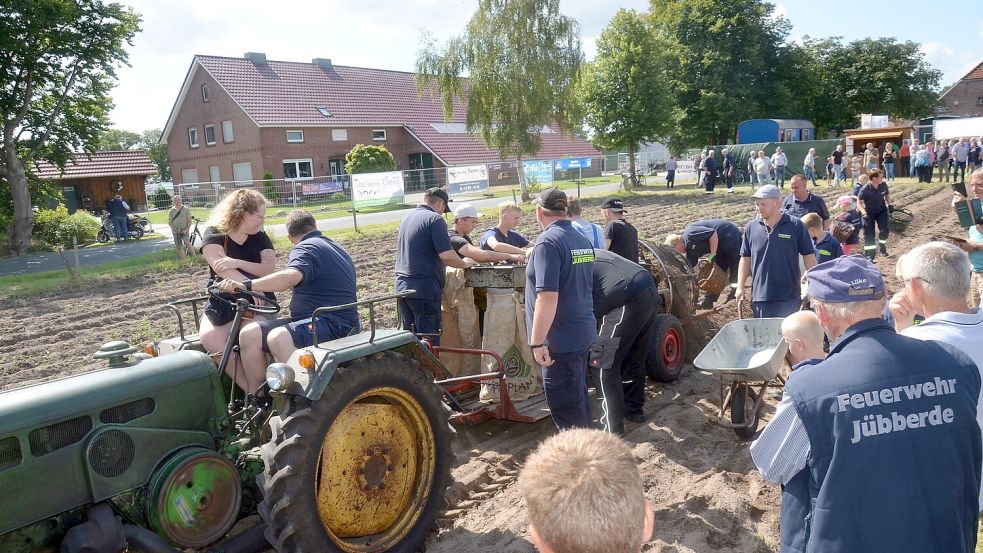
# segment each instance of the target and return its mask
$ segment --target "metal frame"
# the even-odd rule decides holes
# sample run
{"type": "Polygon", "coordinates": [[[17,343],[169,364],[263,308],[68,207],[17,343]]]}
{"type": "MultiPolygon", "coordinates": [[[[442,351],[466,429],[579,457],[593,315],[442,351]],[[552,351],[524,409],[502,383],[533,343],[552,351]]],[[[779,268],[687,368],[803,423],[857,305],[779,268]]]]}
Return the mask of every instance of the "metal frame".
{"type": "MultiPolygon", "coordinates": [[[[760,381],[760,385],[743,380],[731,380],[729,386],[725,383],[725,375],[720,375],[720,402],[716,415],[707,414],[708,422],[724,428],[736,430],[750,428],[758,423],[758,414],[764,402],[764,397],[769,386],[783,388],[786,380],[779,375],[774,379],[767,381],[760,381]],[[736,424],[725,420],[725,415],[730,406],[734,393],[740,387],[744,387],[751,391],[756,391],[757,395],[752,408],[751,415],[742,423],[736,424]]],[[[745,392],[745,398],[750,397],[745,392]]]]}
{"type": "Polygon", "coordinates": [[[437,346],[431,346],[431,350],[439,360],[441,352],[469,355],[488,355],[495,360],[498,370],[494,372],[448,378],[441,380],[435,380],[434,384],[442,387],[448,400],[458,413],[451,416],[451,423],[458,423],[477,424],[491,419],[506,420],[514,422],[531,423],[537,421],[535,417],[528,415],[520,414],[509,396],[503,362],[499,354],[491,350],[437,346]],[[488,404],[484,408],[468,410],[456,399],[455,393],[473,386],[456,387],[451,385],[462,383],[476,384],[488,380],[499,380],[499,400],[496,407],[492,409],[493,404],[488,404]]]}
{"type": "Polygon", "coordinates": [[[182,342],[187,340],[184,327],[182,315],[179,306],[183,304],[191,304],[196,328],[200,333],[200,318],[198,312],[198,303],[209,300],[207,296],[199,296],[199,297],[171,302],[166,304],[165,307],[169,308],[175,312],[178,321],[179,333],[182,342]]]}

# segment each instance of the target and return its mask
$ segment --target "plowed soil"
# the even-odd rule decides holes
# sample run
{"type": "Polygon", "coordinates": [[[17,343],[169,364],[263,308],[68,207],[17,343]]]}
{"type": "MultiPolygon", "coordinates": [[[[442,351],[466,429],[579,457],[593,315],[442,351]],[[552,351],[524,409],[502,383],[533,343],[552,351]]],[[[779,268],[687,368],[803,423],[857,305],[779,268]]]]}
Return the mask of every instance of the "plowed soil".
{"type": "MultiPolygon", "coordinates": [[[[747,442],[739,440],[734,433],[706,422],[720,399],[716,378],[687,366],[677,383],[648,385],[645,424],[629,424],[626,438],[638,460],[646,492],[656,509],[656,534],[644,551],[675,552],[740,553],[777,551],[780,490],[761,480],[750,459],[747,442]]],[[[177,322],[163,304],[201,293],[207,273],[203,263],[178,271],[119,280],[110,284],[62,290],[39,297],[0,300],[0,390],[99,368],[103,364],[91,357],[103,342],[122,339],[135,343],[177,334],[177,322]]],[[[550,419],[531,425],[514,425],[497,422],[460,429],[449,511],[427,549],[434,552],[534,552],[528,537],[526,516],[514,479],[523,459],[541,439],[554,432],[550,419]]],[[[679,232],[691,221],[714,217],[728,218],[742,225],[754,214],[746,187],[738,194],[709,197],[660,192],[627,199],[628,218],[638,228],[640,237],[661,242],[667,232],[679,232]]],[[[876,261],[893,284],[896,256],[918,244],[946,235],[962,236],[949,206],[949,187],[895,186],[894,204],[909,209],[916,217],[904,232],[893,233],[888,246],[894,256],[876,261]]],[[[357,264],[360,298],[378,295],[392,290],[395,233],[343,240],[357,264]]],[[[732,301],[702,323],[686,325],[691,337],[690,359],[715,330],[737,316],[732,301]]],[[[597,222],[599,199],[584,199],[586,217],[597,222]]],[[[383,326],[395,325],[394,309],[381,309],[378,315],[383,326]]],[[[831,206],[842,191],[822,188],[819,192],[831,206]]],[[[536,235],[534,218],[526,216],[521,230],[528,236],[536,235]]],[[[768,420],[775,400],[769,400],[761,414],[768,420]]],[[[279,295],[285,305],[288,294],[279,295]]]]}

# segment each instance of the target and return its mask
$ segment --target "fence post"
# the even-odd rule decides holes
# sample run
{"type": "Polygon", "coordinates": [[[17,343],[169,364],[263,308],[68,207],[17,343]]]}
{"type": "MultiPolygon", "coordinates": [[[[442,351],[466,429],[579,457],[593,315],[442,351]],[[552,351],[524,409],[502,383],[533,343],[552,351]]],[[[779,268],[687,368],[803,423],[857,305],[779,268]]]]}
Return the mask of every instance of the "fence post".
{"type": "Polygon", "coordinates": [[[292,180],[291,185],[292,203],[294,208],[296,209],[298,205],[297,190],[297,180],[292,180]]]}
{"type": "Polygon", "coordinates": [[[80,274],[80,262],[78,248],[79,248],[77,240],[77,236],[73,235],[73,246],[75,266],[75,271],[76,279],[80,274]]]}
{"type": "Polygon", "coordinates": [[[513,203],[514,203],[518,204],[516,194],[515,188],[512,189],[512,193],[513,203]]]}

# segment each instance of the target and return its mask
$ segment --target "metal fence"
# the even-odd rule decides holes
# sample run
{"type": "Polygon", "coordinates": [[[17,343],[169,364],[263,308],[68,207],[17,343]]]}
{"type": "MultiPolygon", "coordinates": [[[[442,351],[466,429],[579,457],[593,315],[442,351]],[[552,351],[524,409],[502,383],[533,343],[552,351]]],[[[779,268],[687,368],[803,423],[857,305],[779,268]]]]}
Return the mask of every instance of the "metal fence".
{"type": "MultiPolygon", "coordinates": [[[[206,182],[173,184],[173,190],[165,190],[166,194],[159,193],[160,185],[149,185],[145,188],[147,209],[151,211],[167,209],[172,205],[171,198],[172,194],[180,194],[184,203],[192,207],[211,208],[227,194],[236,189],[249,188],[259,191],[266,197],[272,207],[296,208],[303,207],[313,211],[346,210],[352,209],[352,186],[351,175],[333,175],[328,176],[240,181],[206,182]]],[[[431,168],[400,171],[405,195],[420,193],[431,187],[444,187],[448,185],[448,167],[431,168]]],[[[518,173],[515,162],[486,164],[490,187],[518,186],[518,173]]],[[[562,169],[560,163],[549,160],[554,166],[554,181],[572,181],[600,174],[601,161],[597,158],[594,170],[562,169]]]]}

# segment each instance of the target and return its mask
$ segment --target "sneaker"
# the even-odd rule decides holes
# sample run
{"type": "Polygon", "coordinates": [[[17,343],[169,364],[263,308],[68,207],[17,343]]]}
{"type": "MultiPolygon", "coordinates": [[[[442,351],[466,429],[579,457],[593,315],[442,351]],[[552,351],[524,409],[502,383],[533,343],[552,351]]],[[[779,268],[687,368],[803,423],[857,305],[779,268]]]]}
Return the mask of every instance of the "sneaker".
{"type": "Polygon", "coordinates": [[[728,194],[732,194],[736,191],[735,190],[731,188],[732,189],[728,189],[727,192],[728,194]]]}
{"type": "Polygon", "coordinates": [[[624,417],[625,420],[635,423],[643,423],[647,420],[647,416],[643,413],[634,413],[632,414],[626,414],[624,417]]]}
{"type": "Polygon", "coordinates": [[[715,303],[710,298],[704,297],[696,303],[696,307],[700,309],[712,309],[715,303]]]}

